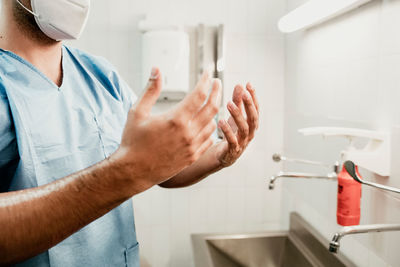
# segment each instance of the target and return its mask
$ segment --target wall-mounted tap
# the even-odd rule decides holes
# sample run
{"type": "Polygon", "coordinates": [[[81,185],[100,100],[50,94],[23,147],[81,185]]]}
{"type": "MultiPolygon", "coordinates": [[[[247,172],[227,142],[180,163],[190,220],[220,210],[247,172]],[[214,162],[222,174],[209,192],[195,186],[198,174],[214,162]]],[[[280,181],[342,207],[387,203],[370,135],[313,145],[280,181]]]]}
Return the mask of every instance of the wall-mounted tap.
{"type": "Polygon", "coordinates": [[[328,164],[314,161],[299,159],[293,159],[285,157],[279,154],[273,154],[272,158],[274,162],[279,162],[284,161],[296,163],[321,166],[327,167],[332,169],[332,172],[325,175],[317,174],[313,173],[291,172],[280,172],[276,175],[272,176],[269,183],[269,189],[272,190],[275,188],[275,181],[279,178],[298,178],[315,179],[319,179],[336,180],[340,164],[337,161],[333,166],[328,164]]]}
{"type": "Polygon", "coordinates": [[[337,253],[337,252],[340,247],[340,239],[347,235],[364,233],[377,232],[398,231],[400,231],[400,224],[374,224],[372,225],[363,225],[353,226],[343,227],[339,232],[335,233],[334,237],[333,237],[331,243],[330,241],[329,251],[333,253],[337,253]]]}
{"type": "Polygon", "coordinates": [[[277,153],[274,153],[272,157],[273,161],[278,162],[284,161],[289,162],[304,164],[320,166],[325,166],[323,167],[331,168],[331,165],[329,164],[324,163],[320,162],[307,160],[301,159],[294,159],[283,156],[277,153]]]}
{"type": "Polygon", "coordinates": [[[269,189],[272,190],[275,188],[275,181],[279,178],[298,178],[315,179],[319,179],[336,180],[337,178],[337,173],[335,172],[328,173],[327,175],[316,174],[312,173],[290,172],[280,172],[276,175],[271,177],[270,180],[269,185],[269,189]]]}

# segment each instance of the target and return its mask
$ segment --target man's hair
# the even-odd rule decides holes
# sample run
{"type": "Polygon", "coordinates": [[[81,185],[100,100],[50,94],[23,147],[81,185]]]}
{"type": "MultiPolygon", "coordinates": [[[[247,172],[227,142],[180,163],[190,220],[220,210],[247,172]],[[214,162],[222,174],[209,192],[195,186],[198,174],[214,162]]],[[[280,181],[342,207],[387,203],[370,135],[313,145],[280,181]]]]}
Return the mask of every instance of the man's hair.
{"type": "MultiPolygon", "coordinates": [[[[13,1],[12,8],[13,17],[21,31],[25,34],[30,38],[43,44],[52,44],[57,41],[50,38],[42,32],[37,23],[34,16],[27,11],[16,1],[12,0],[13,1]]],[[[23,5],[29,9],[31,9],[31,4],[29,0],[20,0],[23,5]]]]}

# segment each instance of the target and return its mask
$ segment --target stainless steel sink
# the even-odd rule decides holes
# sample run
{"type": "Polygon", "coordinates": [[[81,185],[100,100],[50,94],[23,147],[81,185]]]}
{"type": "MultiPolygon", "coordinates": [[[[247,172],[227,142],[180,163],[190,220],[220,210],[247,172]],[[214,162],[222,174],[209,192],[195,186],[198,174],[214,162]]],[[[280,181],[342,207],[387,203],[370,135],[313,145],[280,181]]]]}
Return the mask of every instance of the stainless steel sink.
{"type": "Polygon", "coordinates": [[[347,266],[356,266],[347,258],[342,253],[333,254],[328,251],[329,241],[325,239],[297,213],[292,213],[290,217],[290,229],[286,232],[277,231],[271,232],[244,234],[232,234],[228,235],[220,234],[196,234],[192,235],[192,241],[196,267],[285,267],[289,267],[330,266],[334,267],[347,266]]]}

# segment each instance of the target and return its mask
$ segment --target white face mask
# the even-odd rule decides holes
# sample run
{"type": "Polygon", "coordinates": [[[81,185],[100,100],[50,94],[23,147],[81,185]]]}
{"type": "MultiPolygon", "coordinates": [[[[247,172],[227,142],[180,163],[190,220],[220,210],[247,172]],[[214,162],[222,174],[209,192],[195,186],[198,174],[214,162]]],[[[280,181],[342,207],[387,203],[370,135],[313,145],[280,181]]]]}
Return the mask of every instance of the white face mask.
{"type": "Polygon", "coordinates": [[[90,0],[31,0],[32,11],[23,5],[20,0],[16,0],[22,7],[34,16],[37,23],[42,32],[52,39],[59,41],[62,40],[71,40],[79,38],[86,24],[88,18],[90,6],[90,0]]]}

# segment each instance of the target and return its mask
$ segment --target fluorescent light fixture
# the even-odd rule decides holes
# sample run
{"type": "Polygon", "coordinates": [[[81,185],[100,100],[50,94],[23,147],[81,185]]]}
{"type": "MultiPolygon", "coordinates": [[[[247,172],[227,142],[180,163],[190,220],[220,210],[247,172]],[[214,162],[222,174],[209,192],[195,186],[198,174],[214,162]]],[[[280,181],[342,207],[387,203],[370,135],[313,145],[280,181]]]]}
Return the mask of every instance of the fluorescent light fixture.
{"type": "Polygon", "coordinates": [[[280,19],[278,23],[278,27],[281,32],[285,33],[289,33],[304,29],[309,28],[315,25],[347,12],[360,6],[372,0],[309,0],[309,1],[292,11],[280,19]]]}

